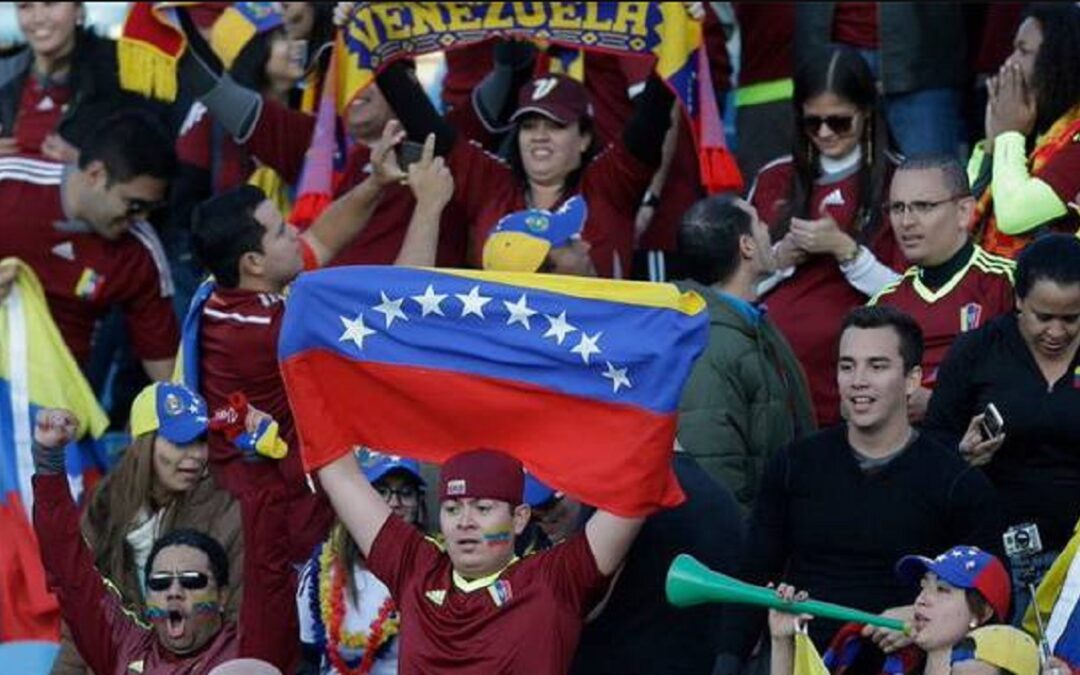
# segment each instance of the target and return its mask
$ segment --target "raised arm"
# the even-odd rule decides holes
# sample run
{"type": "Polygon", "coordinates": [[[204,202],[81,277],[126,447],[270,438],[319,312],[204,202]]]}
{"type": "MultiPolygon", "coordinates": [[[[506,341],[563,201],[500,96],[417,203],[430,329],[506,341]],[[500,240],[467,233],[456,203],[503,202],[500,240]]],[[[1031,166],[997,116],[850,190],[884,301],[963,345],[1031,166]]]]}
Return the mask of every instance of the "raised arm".
{"type": "Polygon", "coordinates": [[[449,153],[457,138],[457,134],[453,127],[440,115],[426,95],[412,70],[403,62],[399,60],[383,69],[376,78],[376,83],[396,116],[403,126],[410,140],[422,143],[432,132],[436,137],[436,154],[443,156],[449,153]]]}
{"type": "Polygon", "coordinates": [[[434,157],[435,135],[430,133],[425,142],[421,159],[409,166],[407,182],[414,196],[416,203],[401,249],[395,261],[396,265],[435,266],[440,230],[440,221],[443,210],[454,194],[454,180],[442,157],[434,157]]]}
{"type": "Polygon", "coordinates": [[[35,472],[32,480],[34,495],[33,521],[50,590],[58,596],[63,616],[72,633],[75,644],[89,667],[96,673],[113,673],[116,668],[116,656],[129,635],[147,630],[138,624],[135,616],[125,612],[117,595],[108,591],[93,563],[93,557],[82,536],[78,515],[70,494],[65,467],[65,446],[75,439],[78,422],[71,412],[58,409],[40,409],[37,414],[34,432],[33,457],[35,472]]]}
{"type": "Polygon", "coordinates": [[[363,555],[367,557],[378,534],[391,514],[390,508],[363,475],[355,458],[350,452],[318,470],[319,481],[329,498],[335,512],[359,547],[363,555]]]}
{"type": "Polygon", "coordinates": [[[605,576],[613,574],[620,566],[644,522],[645,518],[626,518],[604,511],[597,510],[586,523],[585,534],[599,571],[605,576]]]}

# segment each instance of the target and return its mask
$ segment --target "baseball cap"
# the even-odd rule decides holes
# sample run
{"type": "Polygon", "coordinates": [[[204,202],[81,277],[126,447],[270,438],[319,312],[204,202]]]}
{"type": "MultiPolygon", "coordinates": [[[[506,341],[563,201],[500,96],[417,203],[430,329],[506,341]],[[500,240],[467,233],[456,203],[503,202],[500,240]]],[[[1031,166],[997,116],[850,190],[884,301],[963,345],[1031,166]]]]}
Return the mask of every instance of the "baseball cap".
{"type": "Polygon", "coordinates": [[[208,417],[205,400],[182,384],[171,382],[155,382],[142,390],[133,402],[130,415],[131,432],[134,437],[153,431],[173,443],[181,445],[189,443],[205,435],[208,428],[208,417]]]}
{"type": "Polygon", "coordinates": [[[364,475],[370,483],[375,483],[393,471],[405,471],[421,485],[425,484],[420,472],[420,466],[416,460],[394,455],[386,454],[367,449],[362,449],[357,458],[364,475]]]}
{"type": "Polygon", "coordinates": [[[523,498],[524,502],[533,508],[543,505],[552,500],[557,494],[555,490],[542,482],[530,473],[526,472],[524,482],[524,491],[523,498]]]}
{"type": "Polygon", "coordinates": [[[540,268],[551,249],[566,245],[573,237],[579,237],[588,214],[587,205],[583,197],[576,194],[555,211],[534,208],[515,212],[503,217],[488,236],[483,249],[483,268],[488,270],[522,272],[535,272],[540,268]]]}
{"type": "Polygon", "coordinates": [[[916,584],[928,570],[955,587],[977,590],[993,608],[996,618],[1001,621],[1006,621],[1010,604],[1011,586],[1009,575],[1004,566],[996,557],[976,547],[968,546],[956,546],[935,558],[913,555],[905,556],[897,563],[896,572],[899,578],[906,583],[916,584]]]}
{"type": "Polygon", "coordinates": [[[576,122],[583,117],[593,117],[593,109],[586,89],[578,80],[563,74],[552,73],[533,79],[519,90],[517,109],[513,114],[510,121],[514,122],[529,114],[540,114],[562,125],[566,125],[576,122]]]}
{"type": "Polygon", "coordinates": [[[439,490],[439,500],[471,498],[480,499],[491,499],[508,502],[512,505],[521,504],[524,491],[524,472],[521,463],[516,459],[504,453],[495,450],[479,449],[458,454],[448,460],[441,468],[439,490]]]}
{"type": "Polygon", "coordinates": [[[1016,675],[1038,675],[1040,671],[1039,658],[1039,649],[1034,639],[1022,631],[1013,627],[1004,625],[989,625],[972,630],[952,651],[951,660],[953,664],[972,659],[979,660],[1016,675]]]}

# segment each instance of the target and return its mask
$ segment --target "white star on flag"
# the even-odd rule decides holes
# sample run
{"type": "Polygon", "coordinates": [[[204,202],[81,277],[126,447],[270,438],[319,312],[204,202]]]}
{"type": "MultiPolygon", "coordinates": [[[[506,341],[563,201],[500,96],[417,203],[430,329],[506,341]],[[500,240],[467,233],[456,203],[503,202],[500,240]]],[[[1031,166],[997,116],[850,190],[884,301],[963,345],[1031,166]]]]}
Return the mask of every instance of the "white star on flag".
{"type": "Polygon", "coordinates": [[[381,313],[385,316],[386,328],[389,329],[395,319],[400,319],[406,322],[408,319],[404,311],[402,311],[401,306],[404,300],[404,297],[395,300],[391,300],[384,291],[380,291],[381,300],[381,304],[374,306],[372,310],[381,313]]]}
{"type": "Polygon", "coordinates": [[[560,346],[568,333],[578,330],[566,321],[566,312],[565,310],[557,317],[549,315],[545,315],[550,324],[550,326],[546,333],[542,336],[543,338],[554,337],[560,346]]]}
{"type": "Polygon", "coordinates": [[[441,308],[441,302],[448,296],[444,294],[436,294],[430,283],[425,290],[424,294],[416,296],[411,296],[411,299],[421,305],[422,317],[426,317],[430,314],[436,314],[440,316],[445,316],[441,308]]]}
{"type": "Polygon", "coordinates": [[[532,309],[527,306],[527,302],[526,295],[523,294],[515,304],[504,300],[503,303],[510,314],[505,325],[512,325],[516,323],[520,323],[524,326],[526,330],[531,330],[529,318],[539,312],[532,309]]]}
{"type": "Polygon", "coordinates": [[[482,309],[492,298],[479,295],[479,285],[472,287],[468,294],[455,294],[455,297],[459,299],[463,304],[461,318],[471,315],[476,315],[481,319],[485,319],[482,309]]]}
{"type": "Polygon", "coordinates": [[[366,327],[363,321],[362,314],[358,314],[356,318],[351,320],[343,316],[338,316],[346,329],[339,338],[339,342],[348,341],[352,341],[361,351],[363,348],[363,344],[366,337],[376,333],[376,331],[366,327]]]}
{"type": "Polygon", "coordinates": [[[624,386],[629,389],[633,387],[627,374],[627,368],[617,368],[610,362],[606,362],[607,370],[600,375],[612,381],[613,389],[613,393],[617,393],[620,387],[624,386]]]}
{"type": "Polygon", "coordinates": [[[589,363],[589,359],[591,355],[601,353],[601,349],[596,345],[602,334],[602,330],[591,336],[583,332],[579,342],[570,352],[580,354],[584,362],[587,366],[589,363]]]}

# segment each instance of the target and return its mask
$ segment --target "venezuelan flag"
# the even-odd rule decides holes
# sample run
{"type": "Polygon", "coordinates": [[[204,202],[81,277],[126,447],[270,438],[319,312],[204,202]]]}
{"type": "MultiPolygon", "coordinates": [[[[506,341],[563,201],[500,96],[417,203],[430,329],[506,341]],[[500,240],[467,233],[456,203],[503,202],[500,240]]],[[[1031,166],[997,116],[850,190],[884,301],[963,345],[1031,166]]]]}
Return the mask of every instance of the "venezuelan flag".
{"type": "MultiPolygon", "coordinates": [[[[55,598],[47,592],[36,540],[30,520],[32,501],[31,477],[33,468],[30,448],[35,414],[40,407],[62,407],[73,411],[80,420],[79,435],[101,436],[107,425],[107,419],[52,320],[40,282],[29,267],[17,259],[7,258],[0,263],[18,265],[19,273],[11,294],[0,306],[0,539],[6,543],[0,547],[0,641],[19,639],[57,639],[60,614],[55,598]]],[[[69,445],[67,451],[69,479],[77,492],[87,476],[103,466],[92,442],[69,445]]]]}
{"type": "Polygon", "coordinates": [[[1066,662],[1074,672],[1080,669],[1080,557],[1076,556],[1080,548],[1080,521],[1078,521],[1072,537],[1042,579],[1036,592],[1034,603],[1028,607],[1023,620],[1023,628],[1031,635],[1038,635],[1040,627],[1035,615],[1036,606],[1044,619],[1046,638],[1054,655],[1066,662]]]}
{"type": "Polygon", "coordinates": [[[707,342],[707,319],[702,298],[668,285],[541,275],[368,266],[322,270],[302,275],[292,288],[279,343],[279,359],[298,430],[306,469],[312,472],[359,444],[439,463],[461,451],[482,447],[501,449],[521,459],[532,474],[590,504],[624,515],[640,515],[682,502],[683,496],[670,466],[679,396],[692,364],[707,342]]]}

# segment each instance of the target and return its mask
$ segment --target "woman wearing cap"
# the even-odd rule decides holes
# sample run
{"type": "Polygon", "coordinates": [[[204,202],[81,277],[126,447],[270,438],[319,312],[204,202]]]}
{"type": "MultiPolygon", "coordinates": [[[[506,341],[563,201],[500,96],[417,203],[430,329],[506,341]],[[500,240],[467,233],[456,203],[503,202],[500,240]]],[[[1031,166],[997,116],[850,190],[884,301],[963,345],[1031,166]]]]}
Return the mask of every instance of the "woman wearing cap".
{"type": "MultiPolygon", "coordinates": [[[[1003,564],[995,557],[975,547],[957,546],[933,559],[914,555],[906,556],[898,562],[896,570],[900,580],[921,587],[913,607],[913,618],[908,625],[909,642],[897,631],[850,624],[844,626],[833,639],[823,661],[833,674],[865,672],[898,674],[920,672],[926,675],[949,675],[951,650],[973,630],[986,624],[1006,622],[1010,605],[1011,583],[1003,564]],[[864,649],[870,639],[879,649],[864,649]]],[[[772,640],[771,675],[792,675],[794,661],[794,634],[798,626],[813,617],[769,610],[769,623],[772,640]]],[[[782,583],[776,593],[786,600],[806,600],[807,594],[782,583]]]]}
{"type": "MultiPolygon", "coordinates": [[[[95,565],[101,574],[114,583],[128,606],[141,613],[146,595],[144,569],[155,540],[174,529],[193,528],[207,533],[223,545],[235,574],[229,585],[242,590],[242,546],[240,505],[223,490],[218,489],[206,471],[208,458],[206,440],[208,421],[203,399],[178,383],[155,383],[145,388],[133,402],[130,419],[133,441],[117,465],[92,492],[81,522],[82,531],[93,552],[95,565]]],[[[67,625],[63,627],[61,650],[52,672],[66,675],[89,672],[75,648],[67,625]]],[[[227,619],[236,617],[242,592],[235,592],[225,608],[227,619]]]]}
{"type": "MultiPolygon", "coordinates": [[[[360,551],[342,523],[337,522],[327,540],[318,546],[302,573],[297,595],[301,640],[305,647],[305,659],[318,664],[318,671],[324,675],[371,674],[392,675],[398,672],[398,633],[400,617],[387,587],[366,568],[360,551]]],[[[364,450],[359,459],[364,475],[397,517],[423,531],[425,484],[416,461],[364,450]]]]}
{"type": "Polygon", "coordinates": [[[836,347],[842,318],[848,310],[863,304],[897,275],[876,261],[902,269],[907,267],[879,207],[887,195],[890,174],[897,163],[886,124],[876,103],[878,95],[870,69],[858,52],[840,46],[802,65],[795,76],[793,105],[800,128],[790,154],[766,164],[759,172],[746,198],[770,227],[778,271],[762,288],[771,316],[806,370],[819,427],[832,426],[841,420],[836,380],[836,347]]]}
{"type": "Polygon", "coordinates": [[[620,278],[629,276],[637,209],[660,163],[674,96],[654,74],[635,103],[635,110],[620,139],[604,148],[596,141],[591,101],[582,83],[559,73],[540,76],[520,88],[510,139],[508,162],[502,162],[463,137],[437,112],[409,71],[399,62],[386,67],[375,80],[412,141],[422,142],[431,132],[437,136],[436,151],[445,158],[455,180],[455,202],[463,208],[472,227],[472,262],[490,269],[533,272],[546,262],[554,273],[581,273],[580,258],[588,256],[598,276],[620,278]],[[494,263],[484,244],[504,216],[529,209],[555,211],[577,193],[583,196],[588,211],[580,236],[559,250],[570,260],[509,256],[509,264],[494,263]],[[574,269],[562,268],[565,261],[574,269]]]}

